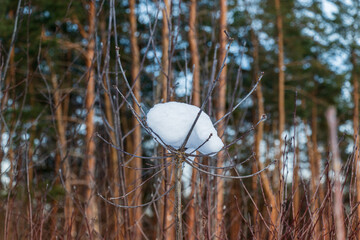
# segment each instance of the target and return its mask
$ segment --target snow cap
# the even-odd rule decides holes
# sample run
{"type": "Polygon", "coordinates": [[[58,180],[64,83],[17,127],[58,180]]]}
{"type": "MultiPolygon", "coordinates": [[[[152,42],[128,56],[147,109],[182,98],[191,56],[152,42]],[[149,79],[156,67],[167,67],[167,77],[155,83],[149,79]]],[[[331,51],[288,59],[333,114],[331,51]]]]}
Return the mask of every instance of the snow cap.
{"type": "MultiPolygon", "coordinates": [[[[147,115],[147,124],[166,144],[178,149],[181,147],[201,108],[189,104],[177,102],[158,103],[152,108],[151,108],[147,115]]],[[[205,144],[197,150],[203,154],[215,153],[221,150],[224,145],[222,141],[217,134],[217,132],[213,125],[209,116],[206,113],[202,112],[190,136],[186,145],[186,148],[191,149],[197,149],[200,145],[205,144]],[[209,137],[211,133],[212,135],[209,140],[204,144],[204,143],[209,137]]],[[[157,141],[161,143],[161,139],[157,141]]],[[[157,139],[154,135],[153,137],[157,139]]]]}

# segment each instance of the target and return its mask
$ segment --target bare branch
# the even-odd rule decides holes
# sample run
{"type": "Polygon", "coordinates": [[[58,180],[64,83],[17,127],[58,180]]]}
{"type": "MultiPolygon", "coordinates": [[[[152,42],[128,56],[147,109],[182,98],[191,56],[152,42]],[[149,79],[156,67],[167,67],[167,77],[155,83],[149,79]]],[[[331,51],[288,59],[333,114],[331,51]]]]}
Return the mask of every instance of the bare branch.
{"type": "Polygon", "coordinates": [[[168,191],[167,191],[163,194],[159,196],[159,197],[148,202],[140,205],[134,206],[129,206],[117,204],[113,202],[108,200],[103,196],[99,193],[97,195],[106,202],[116,207],[128,209],[136,208],[140,207],[144,207],[150,205],[155,202],[159,200],[168,194],[174,187],[175,186],[171,186],[168,191]]]}
{"type": "Polygon", "coordinates": [[[258,79],[258,80],[254,86],[248,94],[234,107],[233,106],[232,110],[227,113],[222,117],[214,123],[214,127],[215,126],[225,118],[232,113],[247,99],[256,89],[256,88],[260,82],[262,78],[264,73],[262,72],[258,79]]]}

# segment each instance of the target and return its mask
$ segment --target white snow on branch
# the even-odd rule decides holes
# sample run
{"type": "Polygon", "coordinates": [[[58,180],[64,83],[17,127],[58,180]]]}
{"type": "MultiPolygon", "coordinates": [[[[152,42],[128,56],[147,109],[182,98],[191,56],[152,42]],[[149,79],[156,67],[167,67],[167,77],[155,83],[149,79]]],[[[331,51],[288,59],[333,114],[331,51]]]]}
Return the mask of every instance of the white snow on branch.
{"type": "MultiPolygon", "coordinates": [[[[200,110],[201,109],[193,105],[177,102],[158,103],[152,108],[151,108],[147,115],[147,124],[162,140],[166,144],[171,146],[176,149],[180,148],[185,140],[187,135],[197,116],[200,110]]],[[[187,153],[188,153],[196,149],[203,154],[215,153],[221,150],[224,145],[222,141],[217,134],[217,132],[213,125],[210,118],[206,113],[202,112],[191,134],[185,147],[187,148],[187,153]]],[[[159,142],[162,142],[156,136],[152,136],[159,142]]]]}

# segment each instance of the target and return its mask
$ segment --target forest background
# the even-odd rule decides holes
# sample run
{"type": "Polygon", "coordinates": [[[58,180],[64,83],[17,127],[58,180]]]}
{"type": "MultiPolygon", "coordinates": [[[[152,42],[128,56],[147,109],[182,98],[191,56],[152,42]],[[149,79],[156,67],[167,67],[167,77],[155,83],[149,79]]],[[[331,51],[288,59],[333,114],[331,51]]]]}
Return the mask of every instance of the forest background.
{"type": "Polygon", "coordinates": [[[155,142],[140,124],[148,110],[158,102],[177,101],[200,106],[205,102],[204,111],[216,122],[243,100],[239,107],[220,121],[216,127],[226,146],[217,156],[200,156],[184,166],[181,214],[183,226],[181,232],[185,239],[320,239],[360,239],[359,106],[359,58],[360,34],[359,27],[360,0],[318,0],[178,0],[148,1],[84,0],[80,1],[0,0],[0,201],[0,239],[175,239],[175,213],[177,209],[174,205],[174,157],[155,142]]]}

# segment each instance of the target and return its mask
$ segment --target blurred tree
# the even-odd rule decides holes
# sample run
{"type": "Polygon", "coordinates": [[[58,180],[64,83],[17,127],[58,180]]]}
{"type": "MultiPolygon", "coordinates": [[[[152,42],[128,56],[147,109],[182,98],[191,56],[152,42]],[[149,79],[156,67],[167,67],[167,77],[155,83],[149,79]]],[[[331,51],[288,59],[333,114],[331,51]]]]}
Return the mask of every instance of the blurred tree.
{"type": "MultiPolygon", "coordinates": [[[[227,0],[220,0],[220,4],[219,31],[219,52],[218,61],[219,65],[218,69],[221,71],[217,88],[216,115],[216,119],[219,119],[225,115],[226,111],[226,84],[227,74],[226,61],[224,67],[222,69],[222,65],[225,60],[226,52],[226,46],[228,41],[227,34],[224,32],[227,31],[227,10],[228,12],[227,4],[227,0]]],[[[217,178],[216,183],[216,188],[217,192],[216,199],[216,221],[215,225],[216,227],[215,236],[219,238],[223,238],[226,234],[223,230],[224,226],[224,215],[223,211],[224,197],[224,180],[221,178],[217,178]]],[[[220,151],[217,156],[217,168],[218,166],[217,174],[224,174],[220,167],[223,167],[225,156],[225,151],[220,151]]],[[[224,135],[225,131],[225,121],[221,121],[218,126],[218,134],[224,141],[225,139],[224,135]]]]}
{"type": "MultiPolygon", "coordinates": [[[[333,0],[332,2],[337,7],[338,11],[333,13],[333,18],[331,22],[335,32],[332,35],[333,42],[332,42],[337,54],[346,59],[346,63],[350,66],[347,69],[347,80],[352,81],[352,102],[351,106],[352,110],[353,128],[353,136],[352,136],[354,145],[353,168],[356,173],[355,180],[352,180],[355,184],[354,190],[357,190],[352,194],[356,196],[356,202],[360,202],[360,184],[359,177],[360,179],[359,156],[359,103],[358,63],[359,49],[359,31],[360,5],[359,1],[352,1],[348,2],[333,0]]],[[[360,233],[357,228],[360,221],[360,208],[352,204],[352,208],[356,208],[357,215],[357,219],[351,218],[351,224],[357,237],[360,238],[360,233]]],[[[345,111],[342,107],[339,111],[345,111]]]]}
{"type": "MultiPolygon", "coordinates": [[[[200,96],[201,92],[200,85],[200,65],[198,45],[197,32],[197,23],[196,25],[197,19],[197,0],[190,0],[189,23],[189,28],[188,35],[191,59],[191,69],[193,74],[192,85],[192,99],[191,103],[196,106],[201,107],[200,96]]],[[[191,187],[190,200],[188,214],[188,237],[186,237],[190,240],[194,240],[196,236],[195,226],[196,218],[194,202],[195,196],[195,191],[197,176],[197,171],[194,167],[192,170],[191,187]]]]}
{"type": "MultiPolygon", "coordinates": [[[[131,74],[133,91],[134,95],[133,105],[135,112],[138,116],[142,116],[138,105],[141,101],[140,69],[140,55],[138,43],[137,38],[137,24],[135,12],[135,0],[129,0],[130,12],[130,37],[131,51],[133,58],[131,70],[131,74]]],[[[132,162],[128,165],[134,169],[128,169],[130,176],[128,180],[131,185],[127,189],[128,192],[135,190],[129,199],[130,204],[137,206],[141,205],[142,199],[142,195],[141,188],[137,186],[141,185],[141,175],[142,159],[135,157],[130,161],[132,162]]],[[[134,239],[141,239],[142,219],[142,207],[137,207],[139,208],[135,208],[130,216],[130,225],[133,229],[133,235],[132,235],[134,239]]],[[[134,129],[133,136],[133,153],[138,156],[142,156],[142,146],[141,127],[136,117],[133,116],[132,124],[134,129]]]]}
{"type": "Polygon", "coordinates": [[[88,31],[83,33],[83,37],[88,41],[86,54],[85,55],[85,59],[87,70],[86,79],[87,83],[86,100],[86,108],[87,112],[86,121],[86,154],[85,154],[87,163],[86,166],[86,179],[87,189],[85,194],[86,204],[85,213],[90,225],[89,234],[100,234],[100,229],[99,212],[97,199],[95,194],[96,190],[96,182],[95,171],[96,167],[95,148],[95,140],[94,136],[95,130],[94,116],[95,112],[94,106],[95,100],[95,69],[94,65],[95,59],[95,30],[96,4],[94,0],[87,1],[88,13],[88,31]]]}

